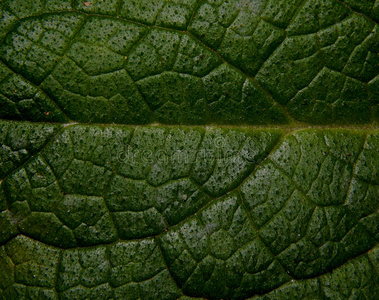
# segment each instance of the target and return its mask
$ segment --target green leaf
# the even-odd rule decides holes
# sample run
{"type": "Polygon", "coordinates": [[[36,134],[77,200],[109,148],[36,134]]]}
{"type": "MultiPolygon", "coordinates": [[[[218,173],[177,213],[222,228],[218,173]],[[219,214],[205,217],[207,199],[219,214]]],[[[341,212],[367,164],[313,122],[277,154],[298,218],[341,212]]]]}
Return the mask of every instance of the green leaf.
{"type": "Polygon", "coordinates": [[[166,124],[290,124],[295,123],[324,124],[370,124],[378,121],[379,85],[379,35],[378,31],[379,7],[376,1],[292,0],[284,4],[277,0],[185,1],[114,0],[86,2],[78,1],[23,1],[5,0],[0,7],[2,17],[0,25],[0,73],[2,77],[0,84],[1,118],[61,122],[68,120],[81,122],[135,124],[161,123],[166,124]]]}
{"type": "Polygon", "coordinates": [[[174,0],[88,0],[3,0],[0,7],[0,299],[373,299],[379,298],[379,5],[378,0],[174,0]]]}
{"type": "MultiPolygon", "coordinates": [[[[278,129],[251,129],[151,127],[134,128],[96,125],[71,125],[63,128],[33,156],[7,173],[1,183],[1,227],[3,248],[1,263],[3,282],[4,297],[15,297],[13,293],[43,293],[66,298],[123,297],[144,298],[159,294],[163,298],[174,299],[183,294],[198,297],[227,298],[238,299],[269,292],[266,297],[280,297],[287,290],[294,295],[315,295],[319,297],[349,297],[356,294],[377,295],[379,281],[377,257],[378,227],[379,167],[378,163],[379,131],[312,129],[288,132],[278,129]],[[50,253],[48,262],[39,254],[50,253]],[[340,285],[347,286],[340,291],[335,289],[340,285]]],[[[40,129],[42,125],[18,124],[26,133],[40,129]]],[[[14,123],[3,122],[1,126],[8,129],[14,123]]]]}

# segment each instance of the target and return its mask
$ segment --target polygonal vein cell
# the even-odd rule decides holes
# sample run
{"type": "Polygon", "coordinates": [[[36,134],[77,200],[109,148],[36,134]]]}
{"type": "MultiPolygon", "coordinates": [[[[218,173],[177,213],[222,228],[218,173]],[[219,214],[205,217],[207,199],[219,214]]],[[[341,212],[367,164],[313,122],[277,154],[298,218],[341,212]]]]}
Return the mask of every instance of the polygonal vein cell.
{"type": "Polygon", "coordinates": [[[23,163],[29,159],[31,155],[38,153],[44,146],[57,132],[62,126],[45,124],[33,125],[26,123],[13,123],[2,121],[0,121],[0,141],[1,145],[0,152],[0,179],[3,179],[23,163]]]}
{"type": "Polygon", "coordinates": [[[368,151],[364,133],[349,133],[342,131],[302,131],[289,136],[270,154],[267,162],[263,163],[241,188],[242,194],[253,221],[258,228],[262,239],[283,265],[295,278],[314,277],[341,264],[346,260],[370,249],[377,243],[377,237],[372,232],[372,219],[368,227],[361,218],[368,214],[372,217],[377,215],[378,201],[377,196],[377,185],[370,182],[364,187],[373,191],[366,197],[357,191],[363,183],[358,177],[356,170],[358,165],[364,163],[368,151]]]}
{"type": "Polygon", "coordinates": [[[43,90],[18,74],[12,71],[2,63],[0,61],[0,117],[6,119],[20,120],[42,122],[40,121],[55,122],[66,122],[69,120],[58,106],[47,96],[43,90]]]}
{"type": "Polygon", "coordinates": [[[74,298],[89,299],[97,298],[104,299],[124,299],[132,296],[133,299],[156,299],[155,295],[161,295],[163,299],[176,299],[180,297],[181,293],[165,268],[164,262],[156,241],[152,239],[143,239],[138,241],[120,242],[105,246],[100,246],[89,248],[80,248],[64,251],[23,236],[19,236],[10,241],[7,245],[0,248],[0,295],[6,299],[28,299],[32,298],[43,299],[70,299],[74,298]]]}
{"type": "Polygon", "coordinates": [[[167,261],[168,267],[177,283],[182,287],[184,293],[192,296],[239,299],[257,293],[269,291],[287,281],[291,279],[275,258],[259,239],[246,213],[239,203],[237,194],[233,193],[229,196],[212,203],[193,217],[187,220],[182,224],[171,229],[161,237],[163,254],[167,261]],[[270,280],[273,276],[276,280],[270,280]]]}
{"type": "MultiPolygon", "coordinates": [[[[61,250],[23,236],[19,236],[0,248],[0,263],[1,269],[0,294],[6,299],[26,299],[30,298],[45,299],[99,298],[126,299],[126,297],[148,299],[156,299],[157,295],[164,299],[179,299],[182,293],[165,268],[165,264],[157,243],[152,239],[144,239],[137,241],[116,242],[110,245],[66,250],[61,250]]],[[[251,299],[280,299],[288,297],[307,297],[313,299],[322,299],[334,297],[342,299],[357,295],[368,299],[377,297],[378,291],[379,275],[378,277],[379,248],[377,247],[368,253],[350,261],[332,272],[313,279],[303,280],[293,280],[281,286],[262,296],[256,296],[251,299]]],[[[268,260],[257,260],[249,262],[248,268],[265,264],[268,260]]],[[[245,251],[239,259],[243,259],[249,253],[245,251]]],[[[259,249],[257,245],[249,249],[259,249]]],[[[259,276],[255,276],[256,280],[261,280],[259,276]]]]}
{"type": "Polygon", "coordinates": [[[139,238],[157,235],[195,213],[214,198],[220,196],[237,187],[260,161],[268,154],[280,136],[280,131],[262,131],[214,129],[207,130],[186,128],[182,129],[149,127],[132,130],[128,128],[96,126],[73,126],[66,129],[52,141],[37,155],[29,160],[24,166],[8,176],[1,186],[6,210],[4,217],[9,226],[5,226],[3,241],[15,234],[15,229],[43,242],[61,247],[87,246],[108,243],[119,239],[139,238]]]}
{"type": "MultiPolygon", "coordinates": [[[[29,251],[60,251],[59,259],[54,264],[54,286],[60,297],[71,298],[77,295],[108,295],[122,298],[127,292],[144,298],[152,288],[159,290],[168,283],[167,298],[177,299],[181,293],[189,296],[240,299],[263,293],[281,294],[284,289],[300,294],[333,295],[370,292],[376,293],[377,268],[376,247],[378,240],[378,152],[379,134],[372,130],[307,130],[295,131],[284,136],[281,130],[172,127],[137,127],[76,125],[67,127],[19,167],[12,170],[0,184],[0,229],[4,270],[20,264],[16,273],[2,272],[4,296],[14,293],[46,293],[53,288],[39,261],[31,265],[16,261],[12,253],[19,251],[18,240],[23,245],[33,244],[29,251]],[[372,276],[372,284],[363,279],[341,291],[335,289],[339,279],[328,273],[333,270],[342,276],[361,268],[366,276],[372,276]]],[[[16,124],[19,128],[37,129],[42,125],[16,124]]],[[[42,136],[33,143],[45,145],[42,136]]],[[[16,125],[4,121],[4,128],[16,125]]]]}
{"type": "Polygon", "coordinates": [[[23,20],[5,37],[0,56],[8,65],[45,91],[71,119],[86,122],[105,122],[142,124],[154,121],[165,123],[202,124],[212,121],[223,123],[248,123],[287,122],[287,118],[281,108],[252,81],[225,65],[219,71],[214,69],[222,63],[217,55],[202,46],[191,37],[182,33],[150,28],[119,20],[100,17],[90,17],[84,20],[81,14],[47,14],[42,17],[23,20]],[[239,80],[236,95],[227,89],[239,80]],[[61,24],[56,30],[51,24],[61,24]],[[226,105],[230,107],[231,111],[223,110],[226,105]],[[236,114],[241,114],[241,118],[235,119],[236,114]],[[162,91],[161,86],[166,86],[162,91]],[[215,85],[211,83],[214,79],[215,85]]]}
{"type": "MultiPolygon", "coordinates": [[[[23,76],[43,91],[43,99],[37,98],[27,102],[36,110],[49,105],[55,108],[47,119],[62,121],[57,106],[72,120],[83,122],[132,124],[145,124],[156,122],[167,124],[284,124],[296,121],[313,124],[360,124],[371,123],[378,120],[378,77],[379,71],[378,40],[378,4],[372,1],[364,5],[350,1],[290,1],[285,4],[272,0],[230,1],[115,1],[92,2],[87,6],[79,1],[59,5],[52,1],[34,3],[29,1],[6,1],[1,10],[3,17],[0,29],[0,59],[9,67],[23,76]]],[[[43,119],[43,115],[31,116],[15,94],[4,98],[3,118],[17,118],[24,117],[33,120],[43,119]]]]}

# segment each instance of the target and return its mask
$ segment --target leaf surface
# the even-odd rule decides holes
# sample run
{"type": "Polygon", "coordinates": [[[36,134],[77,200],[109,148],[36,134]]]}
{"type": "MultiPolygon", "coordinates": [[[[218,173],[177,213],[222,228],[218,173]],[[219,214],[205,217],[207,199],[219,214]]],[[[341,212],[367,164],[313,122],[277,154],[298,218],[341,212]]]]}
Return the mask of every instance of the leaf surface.
{"type": "Polygon", "coordinates": [[[107,0],[101,1],[3,0],[0,7],[0,299],[379,299],[379,109],[379,2],[347,0],[174,0],[107,0]]]}
{"type": "Polygon", "coordinates": [[[284,4],[273,0],[189,1],[94,1],[88,6],[79,1],[66,2],[44,1],[7,1],[0,6],[2,15],[0,56],[3,79],[0,86],[2,108],[0,115],[4,118],[61,122],[68,119],[80,122],[135,124],[147,124],[157,122],[165,124],[284,124],[297,123],[320,124],[369,124],[378,121],[379,45],[378,22],[379,7],[376,1],[326,1],[288,1],[284,4]],[[44,119],[43,112],[50,114],[44,119]]]}
{"type": "MultiPolygon", "coordinates": [[[[377,293],[377,266],[376,247],[378,239],[378,150],[379,136],[377,131],[329,130],[312,129],[288,132],[278,129],[251,129],[152,127],[126,127],[91,125],[72,125],[62,129],[35,155],[7,174],[1,184],[3,268],[13,266],[3,287],[5,296],[19,290],[28,293],[22,285],[46,288],[64,298],[95,295],[123,298],[126,292],[142,298],[159,293],[164,298],[175,298],[183,294],[198,297],[227,298],[238,299],[269,292],[268,297],[288,288],[295,293],[316,293],[322,298],[334,292],[335,284],[352,269],[363,268],[366,275],[355,275],[360,279],[373,276],[362,288],[377,293]],[[51,261],[52,278],[32,253],[56,253],[56,259],[51,261]],[[22,257],[31,256],[31,261],[25,264],[14,259],[14,255],[22,257]],[[333,269],[337,275],[327,275],[333,269]]],[[[34,132],[39,125],[29,125],[24,127],[34,132]]],[[[4,121],[3,128],[12,125],[4,121]]],[[[348,288],[342,293],[353,293],[348,288]]]]}

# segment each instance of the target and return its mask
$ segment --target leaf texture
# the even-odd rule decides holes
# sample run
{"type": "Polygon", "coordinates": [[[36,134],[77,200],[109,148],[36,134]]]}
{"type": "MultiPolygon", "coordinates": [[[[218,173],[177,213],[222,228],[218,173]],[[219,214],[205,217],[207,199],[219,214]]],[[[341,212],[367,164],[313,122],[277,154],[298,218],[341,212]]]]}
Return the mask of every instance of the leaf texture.
{"type": "MultiPolygon", "coordinates": [[[[276,297],[285,291],[299,295],[313,293],[322,298],[336,294],[342,296],[358,293],[367,297],[378,292],[377,244],[378,240],[378,151],[379,135],[377,131],[308,129],[288,132],[278,129],[250,129],[154,127],[125,127],[93,125],[70,125],[60,130],[34,155],[7,173],[1,183],[2,271],[5,278],[1,287],[6,298],[19,293],[45,293],[62,298],[112,297],[122,299],[128,294],[145,299],[159,294],[164,299],[174,299],[182,295],[198,297],[241,299],[269,292],[265,297],[276,297]],[[341,280],[345,285],[344,276],[355,282],[341,292],[334,290],[341,280]],[[350,272],[358,272],[352,280],[350,272]]],[[[24,123],[23,129],[32,132],[41,126],[24,123]]],[[[2,127],[9,127],[14,123],[3,122],[2,127]]]]}
{"type": "Polygon", "coordinates": [[[2,16],[0,36],[0,65],[2,77],[0,89],[2,107],[0,116],[4,118],[63,122],[69,120],[84,122],[130,124],[147,124],[156,122],[166,124],[286,124],[297,123],[320,124],[370,124],[378,121],[379,36],[378,31],[379,6],[377,1],[345,1],[329,0],[311,1],[291,0],[284,3],[276,0],[179,1],[92,1],[88,7],[80,1],[23,1],[5,0],[0,7],[2,16]]]}
{"type": "Polygon", "coordinates": [[[379,24],[379,0],[331,0],[95,0],[86,2],[75,0],[2,0],[0,7],[0,299],[379,299],[379,24]]]}

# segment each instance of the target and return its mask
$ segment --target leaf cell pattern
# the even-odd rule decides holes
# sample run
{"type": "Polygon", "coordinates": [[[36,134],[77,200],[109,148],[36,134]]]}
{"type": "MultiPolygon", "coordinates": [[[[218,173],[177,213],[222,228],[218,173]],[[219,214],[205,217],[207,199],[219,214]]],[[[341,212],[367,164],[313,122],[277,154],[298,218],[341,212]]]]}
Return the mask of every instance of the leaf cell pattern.
{"type": "Polygon", "coordinates": [[[95,0],[86,2],[75,0],[3,0],[0,7],[0,299],[379,299],[379,134],[377,127],[379,116],[379,0],[331,0],[95,0]]]}
{"type": "Polygon", "coordinates": [[[63,122],[70,120],[89,123],[145,124],[157,122],[164,124],[233,124],[237,125],[282,124],[370,124],[378,121],[379,47],[378,21],[379,5],[377,1],[293,0],[284,3],[274,0],[233,0],[225,1],[165,0],[151,1],[119,0],[93,1],[87,6],[81,1],[58,1],[53,0],[23,1],[5,0],[0,7],[2,17],[0,25],[0,53],[1,69],[0,92],[2,107],[0,114],[1,118],[63,122]]]}
{"type": "MultiPolygon", "coordinates": [[[[48,142],[42,136],[38,151],[4,174],[0,187],[1,270],[3,278],[1,288],[3,297],[91,298],[148,298],[177,299],[183,296],[211,298],[244,299],[255,296],[277,299],[281,295],[315,295],[320,298],[337,296],[342,298],[359,295],[368,299],[378,294],[378,209],[379,183],[377,151],[379,140],[377,131],[328,130],[312,129],[295,131],[251,129],[156,127],[131,127],[95,125],[71,125],[55,131],[50,127],[48,142]],[[349,285],[340,291],[335,288],[340,285],[349,285]]],[[[23,130],[42,130],[39,124],[25,123],[23,130]]],[[[2,127],[13,126],[12,122],[3,122],[2,127]]]]}

